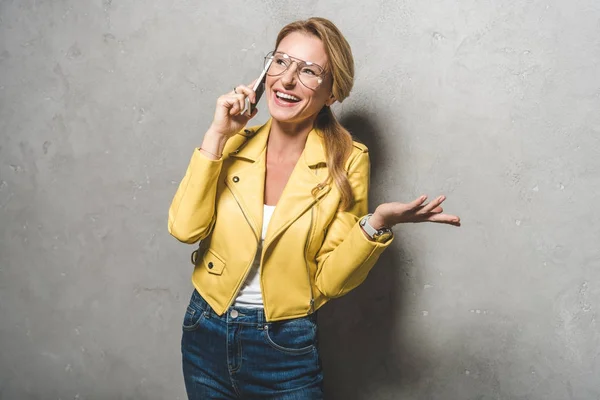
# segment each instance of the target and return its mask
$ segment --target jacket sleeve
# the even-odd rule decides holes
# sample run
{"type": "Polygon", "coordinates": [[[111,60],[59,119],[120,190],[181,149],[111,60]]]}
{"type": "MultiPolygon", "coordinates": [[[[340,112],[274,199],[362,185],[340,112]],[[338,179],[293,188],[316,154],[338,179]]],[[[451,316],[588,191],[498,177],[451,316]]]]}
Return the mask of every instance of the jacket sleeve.
{"type": "Polygon", "coordinates": [[[168,218],[168,227],[169,233],[180,241],[186,243],[193,243],[206,237],[211,231],[215,218],[215,204],[218,178],[222,169],[223,159],[211,160],[203,155],[199,150],[195,149],[185,175],[181,182],[170,206],[168,218]]]}
{"type": "Polygon", "coordinates": [[[316,287],[326,296],[332,298],[342,296],[358,286],[363,282],[383,251],[391,244],[392,240],[382,243],[369,240],[364,234],[358,220],[368,213],[368,198],[370,166],[368,152],[364,151],[358,155],[349,168],[348,175],[355,201],[352,207],[346,211],[338,210],[336,216],[329,226],[322,246],[317,255],[316,287]]]}

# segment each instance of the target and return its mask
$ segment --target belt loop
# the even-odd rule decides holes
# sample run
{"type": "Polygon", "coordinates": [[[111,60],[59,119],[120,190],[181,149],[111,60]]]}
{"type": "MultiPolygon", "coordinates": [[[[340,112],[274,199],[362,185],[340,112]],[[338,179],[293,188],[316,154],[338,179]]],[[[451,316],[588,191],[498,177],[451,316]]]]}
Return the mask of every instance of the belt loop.
{"type": "Polygon", "coordinates": [[[214,312],[212,308],[202,296],[196,291],[197,295],[198,295],[196,303],[202,311],[205,316],[210,318],[213,314],[214,312]]]}

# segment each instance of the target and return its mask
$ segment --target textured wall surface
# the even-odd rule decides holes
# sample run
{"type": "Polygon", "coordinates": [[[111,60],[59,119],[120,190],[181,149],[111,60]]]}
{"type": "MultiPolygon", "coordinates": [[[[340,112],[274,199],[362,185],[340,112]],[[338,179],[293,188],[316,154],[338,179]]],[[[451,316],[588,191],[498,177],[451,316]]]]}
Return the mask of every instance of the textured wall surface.
{"type": "MultiPolygon", "coordinates": [[[[347,36],[356,56],[357,78],[352,97],[334,109],[353,133],[371,147],[372,157],[372,207],[387,200],[409,201],[421,193],[448,195],[446,209],[463,217],[463,228],[413,224],[396,228],[396,240],[364,285],[346,297],[329,304],[320,313],[322,351],[329,399],[600,399],[600,206],[600,3],[596,0],[261,1],[1,0],[0,5],[0,399],[184,399],[185,395],[180,369],[180,324],[191,292],[189,254],[192,249],[167,235],[167,209],[191,154],[211,120],[217,96],[256,76],[278,30],[287,22],[317,14],[333,19],[347,36]]],[[[267,119],[263,109],[256,122],[267,119]]]]}

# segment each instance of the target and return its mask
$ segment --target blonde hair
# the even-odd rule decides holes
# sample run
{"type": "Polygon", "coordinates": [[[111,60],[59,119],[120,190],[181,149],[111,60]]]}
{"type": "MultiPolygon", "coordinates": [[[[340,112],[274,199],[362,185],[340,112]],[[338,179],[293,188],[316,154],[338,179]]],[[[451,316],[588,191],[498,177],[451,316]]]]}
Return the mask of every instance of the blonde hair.
{"type": "MultiPolygon", "coordinates": [[[[314,17],[305,20],[293,22],[285,26],[278,34],[275,48],[277,48],[282,40],[292,32],[301,32],[315,36],[323,43],[328,59],[328,63],[325,67],[326,73],[330,73],[332,77],[332,92],[337,101],[341,102],[348,97],[353,86],[354,76],[354,62],[350,46],[338,28],[330,21],[324,18],[314,17]]],[[[352,151],[353,141],[351,134],[340,124],[331,110],[329,106],[324,106],[317,117],[315,127],[323,132],[323,136],[328,167],[330,172],[328,178],[320,186],[328,184],[333,180],[341,195],[341,208],[346,211],[354,204],[354,196],[344,166],[352,151]]]]}

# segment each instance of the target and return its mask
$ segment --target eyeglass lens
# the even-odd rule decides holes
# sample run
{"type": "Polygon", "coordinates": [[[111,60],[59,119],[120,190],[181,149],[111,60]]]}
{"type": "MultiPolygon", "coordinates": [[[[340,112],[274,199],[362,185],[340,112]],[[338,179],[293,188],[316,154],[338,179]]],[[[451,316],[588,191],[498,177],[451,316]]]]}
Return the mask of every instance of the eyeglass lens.
{"type": "Polygon", "coordinates": [[[322,81],[323,70],[320,66],[300,60],[294,59],[283,53],[276,53],[268,55],[265,59],[265,65],[269,58],[274,59],[266,73],[271,76],[275,76],[283,74],[293,63],[297,64],[296,71],[299,78],[302,83],[309,88],[316,89],[322,81]]]}

